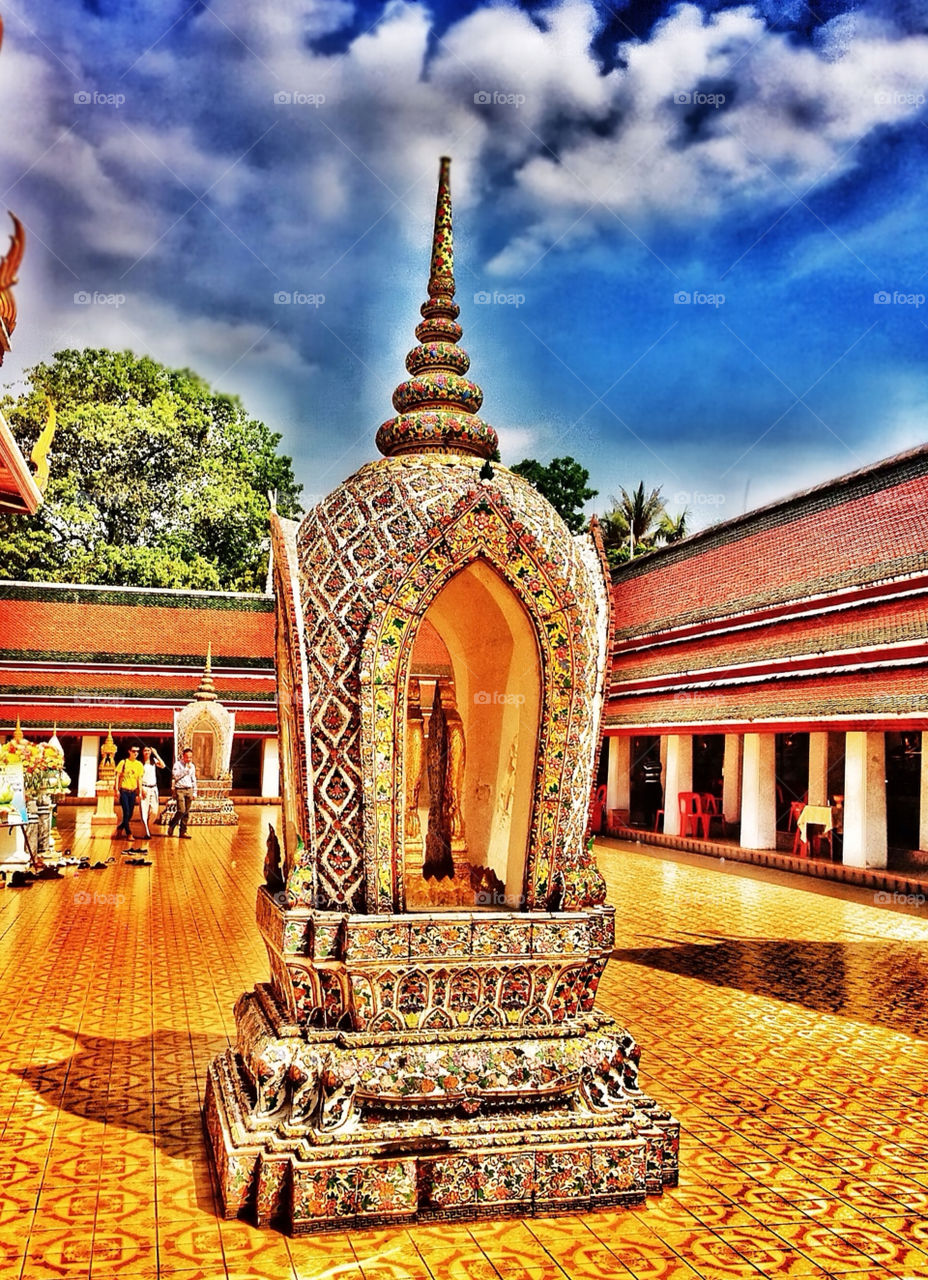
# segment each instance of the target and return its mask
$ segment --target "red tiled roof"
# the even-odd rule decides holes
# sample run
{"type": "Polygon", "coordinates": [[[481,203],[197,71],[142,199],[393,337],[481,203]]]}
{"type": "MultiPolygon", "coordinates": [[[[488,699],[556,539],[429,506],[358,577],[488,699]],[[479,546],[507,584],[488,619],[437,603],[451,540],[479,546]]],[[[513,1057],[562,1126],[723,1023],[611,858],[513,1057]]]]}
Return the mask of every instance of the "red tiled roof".
{"type": "Polygon", "coordinates": [[[779,729],[795,729],[822,722],[835,729],[897,727],[903,718],[907,727],[928,729],[928,682],[925,667],[909,669],[885,670],[875,680],[873,672],[859,672],[808,679],[787,679],[726,688],[708,687],[703,690],[682,690],[609,701],[605,717],[607,729],[621,727],[637,731],[668,732],[720,731],[726,727],[747,732],[772,723],[779,729]]]}
{"type": "Polygon", "coordinates": [[[444,674],[446,670],[451,670],[450,656],[444,641],[426,617],[421,623],[416,635],[412,659],[412,669],[414,673],[444,674]]]}
{"type": "Polygon", "coordinates": [[[659,731],[730,726],[746,730],[755,722],[795,726],[824,720],[835,727],[890,725],[928,728],[928,450],[928,445],[713,528],[620,568],[613,577],[616,633],[607,727],[659,731]]]}
{"type": "Polygon", "coordinates": [[[617,638],[637,635],[835,589],[841,586],[899,576],[928,568],[928,458],[918,457],[920,473],[876,489],[878,477],[851,485],[836,483],[831,491],[816,491],[806,500],[800,497],[764,512],[715,528],[618,569],[614,577],[617,638]]]}
{"type": "Polygon", "coordinates": [[[131,592],[122,589],[55,587],[42,584],[0,584],[0,654],[99,655],[105,659],[110,657],[190,661],[201,666],[210,642],[215,662],[273,664],[274,642],[273,602],[266,597],[245,597],[219,593],[131,592]]]}
{"type": "MultiPolygon", "coordinates": [[[[27,737],[35,739],[40,731],[49,731],[56,722],[60,731],[68,730],[98,733],[109,727],[126,729],[155,730],[168,734],[173,733],[173,710],[169,708],[154,708],[102,702],[97,708],[77,705],[56,704],[42,707],[28,701],[7,703],[0,708],[0,734],[9,733],[19,716],[27,737]]],[[[252,733],[265,735],[277,733],[276,706],[265,710],[238,710],[233,706],[236,716],[236,735],[252,733]]]]}
{"type": "Polygon", "coordinates": [[[845,650],[892,646],[928,638],[928,595],[912,599],[883,601],[830,614],[816,612],[782,621],[775,620],[761,629],[754,628],[693,636],[678,643],[663,645],[645,645],[630,651],[618,651],[613,666],[613,691],[619,694],[621,683],[733,666],[787,659],[845,650]]]}
{"type": "Polygon", "coordinates": [[[0,583],[0,727],[12,727],[18,714],[25,726],[58,723],[63,728],[99,731],[109,724],[130,729],[172,731],[173,713],[191,700],[200,681],[208,644],[212,646],[214,684],[220,701],[236,714],[236,733],[274,733],[277,727],[273,599],[230,593],[148,591],[71,585],[0,583]]]}
{"type": "MultiPolygon", "coordinates": [[[[127,697],[142,698],[146,695],[174,699],[184,704],[193,698],[200,680],[199,671],[150,674],[144,668],[111,670],[99,667],[89,670],[63,665],[48,674],[35,667],[0,668],[0,691],[42,692],[61,698],[100,694],[121,694],[127,697]]],[[[276,683],[273,672],[257,671],[241,676],[229,676],[220,669],[212,674],[219,700],[262,700],[275,697],[276,683]]]]}

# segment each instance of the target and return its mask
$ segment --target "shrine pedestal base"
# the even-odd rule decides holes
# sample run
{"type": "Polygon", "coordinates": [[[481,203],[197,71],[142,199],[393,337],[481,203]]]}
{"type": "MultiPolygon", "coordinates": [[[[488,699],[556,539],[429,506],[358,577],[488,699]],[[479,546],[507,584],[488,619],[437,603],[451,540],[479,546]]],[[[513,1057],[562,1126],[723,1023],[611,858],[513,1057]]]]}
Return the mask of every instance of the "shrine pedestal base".
{"type": "Polygon", "coordinates": [[[96,806],[95,811],[91,817],[91,826],[103,826],[111,830],[117,822],[121,822],[121,816],[117,819],[114,806],[115,800],[112,781],[105,781],[96,783],[96,806]]]}
{"type": "Polygon", "coordinates": [[[550,1034],[502,1030],[386,1035],[325,1030],[303,1033],[281,1021],[271,990],[261,987],[238,1001],[239,1046],[212,1062],[207,1079],[205,1119],[226,1217],[248,1216],[261,1225],[276,1222],[294,1235],[359,1226],[577,1212],[602,1206],[639,1203],[678,1180],[679,1123],[641,1092],[623,1086],[620,1062],[638,1055],[630,1035],[599,1015],[567,1024],[550,1034]]]}
{"type": "MultiPolygon", "coordinates": [[[[229,780],[219,780],[201,779],[198,783],[198,795],[193,799],[188,819],[188,826],[237,825],[239,820],[231,798],[229,780]]],[[[167,826],[176,813],[176,801],[172,795],[160,810],[155,823],[159,826],[167,826]]]]}

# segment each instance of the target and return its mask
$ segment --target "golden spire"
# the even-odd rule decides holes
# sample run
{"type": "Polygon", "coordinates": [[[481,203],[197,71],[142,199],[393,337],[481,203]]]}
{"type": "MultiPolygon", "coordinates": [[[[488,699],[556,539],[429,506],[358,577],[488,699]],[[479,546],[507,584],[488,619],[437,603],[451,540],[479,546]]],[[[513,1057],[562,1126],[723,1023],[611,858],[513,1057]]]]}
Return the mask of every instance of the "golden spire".
{"type": "Polygon", "coordinates": [[[457,319],[460,310],[453,300],[455,291],[449,157],[441,158],[428,288],[429,298],[420,309],[423,319],[415,331],[420,344],[406,356],[406,365],[411,377],[397,387],[392,400],[399,415],[382,424],[376,437],[377,447],[387,456],[411,452],[437,451],[491,458],[499,445],[495,431],[477,416],[483,397],[481,388],[463,376],[469,368],[469,355],[457,345],[463,333],[457,319]]]}
{"type": "Polygon", "coordinates": [[[216,700],[217,696],[211,673],[211,640],[208,646],[208,650],[204,672],[201,678],[200,683],[195,695],[196,699],[201,701],[216,700]]]}
{"type": "Polygon", "coordinates": [[[25,736],[22,729],[19,715],[17,715],[15,727],[12,740],[16,742],[21,742],[25,740],[25,736]]]}
{"type": "Polygon", "coordinates": [[[117,746],[113,739],[110,725],[106,738],[101,747],[101,762],[98,773],[98,781],[111,781],[114,777],[115,773],[114,758],[117,746]]]}

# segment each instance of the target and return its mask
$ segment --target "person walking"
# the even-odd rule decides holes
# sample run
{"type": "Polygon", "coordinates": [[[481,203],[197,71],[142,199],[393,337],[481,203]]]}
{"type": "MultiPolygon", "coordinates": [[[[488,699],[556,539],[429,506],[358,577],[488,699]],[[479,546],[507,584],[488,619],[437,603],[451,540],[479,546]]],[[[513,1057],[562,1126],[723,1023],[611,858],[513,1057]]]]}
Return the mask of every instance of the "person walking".
{"type": "Polygon", "coordinates": [[[117,763],[114,780],[114,794],[120,805],[122,812],[121,822],[114,835],[124,834],[126,838],[132,839],[131,822],[136,802],[139,797],[143,774],[143,766],[138,758],[139,750],[138,746],[131,746],[128,750],[128,755],[117,763]]]}
{"type": "Polygon", "coordinates": [[[197,784],[196,771],[193,761],[193,753],[191,748],[186,748],[182,751],[181,759],[175,762],[172,769],[172,780],[176,804],[176,811],[169,823],[168,834],[173,835],[176,825],[180,824],[180,839],[191,839],[187,832],[187,828],[192,800],[197,794],[197,784]]]}
{"type": "Polygon", "coordinates": [[[150,830],[150,823],[154,823],[159,811],[159,794],[157,774],[157,767],[165,768],[165,763],[154,748],[145,745],[142,749],[142,759],[143,773],[140,796],[140,808],[146,836],[150,839],[154,833],[150,830]]]}

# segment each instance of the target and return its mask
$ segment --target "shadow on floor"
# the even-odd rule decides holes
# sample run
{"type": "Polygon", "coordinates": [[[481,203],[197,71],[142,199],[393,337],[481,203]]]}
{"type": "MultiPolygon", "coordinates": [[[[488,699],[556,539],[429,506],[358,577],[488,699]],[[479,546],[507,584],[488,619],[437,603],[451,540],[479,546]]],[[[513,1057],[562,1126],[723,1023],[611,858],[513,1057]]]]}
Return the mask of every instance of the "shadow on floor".
{"type": "Polygon", "coordinates": [[[759,939],[731,939],[700,935],[705,940],[649,947],[617,949],[611,954],[614,960],[695,978],[716,985],[802,1005],[811,1010],[842,1015],[928,1039],[928,948],[904,942],[858,942],[852,943],[759,939]]]}
{"type": "Polygon", "coordinates": [[[154,1137],[158,1149],[171,1158],[200,1161],[208,1156],[200,1104],[208,1063],[228,1046],[225,1037],[162,1031],[128,1040],[80,1034],[58,1026],[52,1031],[76,1041],[76,1052],[53,1063],[32,1063],[25,1067],[12,1065],[9,1070],[20,1077],[51,1106],[106,1126],[154,1137]]]}

